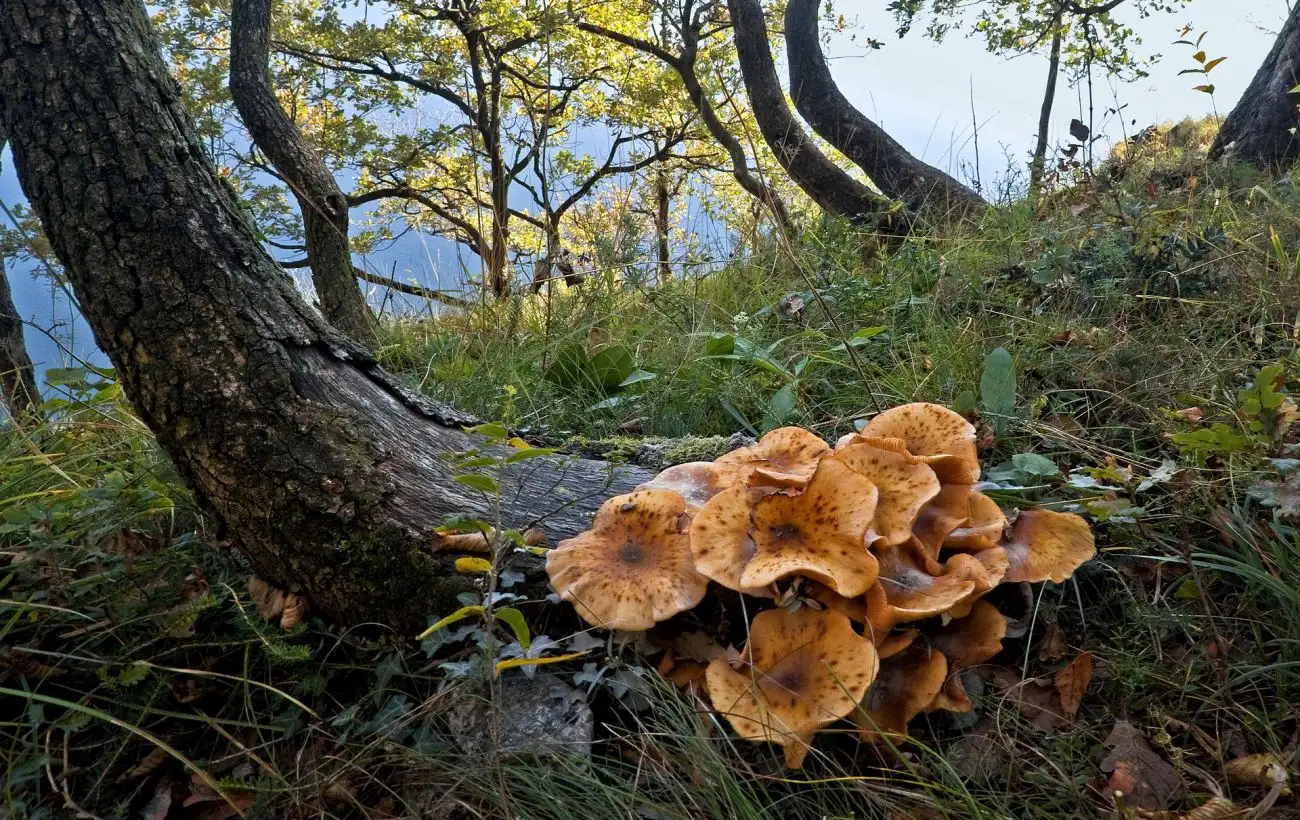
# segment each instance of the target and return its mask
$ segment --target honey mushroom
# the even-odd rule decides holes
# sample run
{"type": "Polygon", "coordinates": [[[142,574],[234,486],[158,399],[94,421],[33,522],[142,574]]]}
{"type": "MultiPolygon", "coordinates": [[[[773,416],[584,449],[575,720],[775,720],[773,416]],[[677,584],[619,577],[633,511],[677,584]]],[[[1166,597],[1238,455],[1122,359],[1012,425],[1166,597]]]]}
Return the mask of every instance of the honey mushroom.
{"type": "Polygon", "coordinates": [[[802,608],[792,613],[784,609],[767,610],[754,617],[739,667],[734,669],[725,656],[711,661],[705,675],[710,702],[742,739],[773,742],[783,746],[787,767],[800,768],[816,731],[853,713],[875,678],[879,664],[873,644],[855,632],[848,618],[837,612],[802,608]]]}
{"type": "Polygon", "coordinates": [[[690,542],[697,570],[726,587],[742,591],[755,590],[796,575],[819,581],[846,598],[863,594],[877,578],[877,560],[866,550],[865,539],[874,517],[878,492],[873,484],[841,462],[823,458],[804,491],[798,495],[770,494],[751,502],[751,492],[739,484],[717,495],[697,514],[691,527],[690,542]]]}
{"type": "Polygon", "coordinates": [[[591,530],[559,544],[546,560],[553,586],[589,623],[614,629],[642,630],[700,603],[709,580],[749,596],[780,599],[781,606],[755,615],[742,653],[721,652],[707,665],[666,654],[660,669],[674,683],[695,692],[744,739],[780,743],[790,768],[800,768],[816,730],[851,716],[864,740],[906,739],[908,722],[923,712],[972,709],[960,672],[1000,652],[1007,620],[982,597],[1002,582],[1063,581],[1096,552],[1089,525],[1077,515],[1038,510],[1022,512],[1008,531],[1007,517],[992,498],[972,489],[980,474],[973,425],[939,404],[914,403],[887,410],[832,447],[803,428],[784,427],[712,462],[693,462],[668,468],[630,494],[610,499],[597,513],[591,530]]]}
{"type": "Polygon", "coordinates": [[[572,602],[583,619],[595,626],[619,630],[640,631],[698,605],[707,590],[707,579],[696,571],[691,553],[686,502],[680,494],[664,490],[644,490],[610,498],[596,512],[592,529],[560,543],[547,554],[547,570],[553,587],[562,599],[572,602]]]}

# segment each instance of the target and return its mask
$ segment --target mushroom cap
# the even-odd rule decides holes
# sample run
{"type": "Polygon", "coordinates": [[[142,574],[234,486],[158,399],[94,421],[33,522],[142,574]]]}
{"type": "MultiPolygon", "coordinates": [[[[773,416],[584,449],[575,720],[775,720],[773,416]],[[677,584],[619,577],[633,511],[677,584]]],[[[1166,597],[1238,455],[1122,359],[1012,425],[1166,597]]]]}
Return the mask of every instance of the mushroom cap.
{"type": "Polygon", "coordinates": [[[943,688],[948,675],[948,663],[945,656],[924,643],[914,643],[907,649],[880,663],[879,673],[858,710],[853,714],[853,720],[860,728],[863,740],[870,742],[887,737],[898,738],[907,737],[907,725],[912,719],[926,710],[943,688]]]}
{"type": "Polygon", "coordinates": [[[873,644],[855,633],[848,618],[836,612],[815,610],[805,607],[793,613],[780,608],[764,611],[753,619],[745,653],[750,663],[741,670],[733,669],[724,656],[713,660],[706,671],[708,694],[715,709],[725,717],[739,736],[750,741],[772,741],[785,747],[787,763],[792,769],[800,766],[814,731],[852,713],[876,676],[879,664],[873,644]]]}
{"type": "Polygon", "coordinates": [[[637,490],[659,489],[678,493],[684,498],[689,512],[693,512],[699,509],[718,493],[727,488],[727,473],[711,462],[689,462],[670,467],[661,472],[651,480],[637,487],[637,490]]]}
{"type": "Polygon", "coordinates": [[[594,626],[631,631],[644,630],[700,603],[707,589],[707,579],[695,569],[686,527],[686,502],[680,494],[664,490],[641,490],[607,499],[595,515],[592,529],[560,543],[547,554],[547,571],[553,587],[562,599],[572,602],[583,619],[594,626]]]}
{"type": "Polygon", "coordinates": [[[971,550],[981,550],[995,547],[1002,540],[1007,521],[1001,509],[993,499],[977,490],[969,493],[969,518],[961,526],[949,533],[943,543],[943,547],[971,550]]]}
{"type": "Polygon", "coordinates": [[[913,533],[916,538],[914,544],[920,549],[930,570],[935,570],[941,548],[950,534],[965,524],[970,516],[970,498],[972,494],[969,485],[953,484],[942,484],[938,494],[921,508],[913,525],[913,533]]]}
{"type": "Polygon", "coordinates": [[[1021,513],[1012,528],[1010,539],[1003,545],[1010,565],[1003,579],[1009,582],[1024,582],[1035,583],[1049,580],[1056,583],[1064,582],[1081,565],[1096,555],[1094,536],[1087,522],[1078,515],[1045,510],[1032,510],[1021,513]]]}
{"type": "Polygon", "coordinates": [[[942,628],[933,640],[934,646],[947,657],[952,669],[960,669],[988,662],[1000,652],[1007,629],[1007,620],[996,607],[985,601],[978,601],[973,604],[969,615],[952,621],[942,628]]]}
{"type": "Polygon", "coordinates": [[[944,684],[931,702],[925,709],[926,712],[945,711],[956,713],[969,713],[974,707],[958,670],[950,669],[944,684]]]}
{"type": "Polygon", "coordinates": [[[877,653],[881,660],[892,657],[909,648],[920,635],[919,629],[908,629],[901,632],[887,635],[877,646],[877,653]]]}
{"type": "Polygon", "coordinates": [[[747,483],[753,477],[768,487],[802,488],[811,479],[821,458],[831,450],[822,438],[800,427],[786,427],[773,430],[766,434],[753,446],[741,448],[723,455],[713,462],[725,478],[725,484],[747,483]]]}
{"type": "Polygon", "coordinates": [[[871,419],[861,431],[863,437],[903,439],[909,454],[925,458],[942,483],[973,484],[979,480],[980,468],[976,447],[976,430],[963,416],[939,405],[928,403],[910,403],[890,409],[871,419]]]}
{"type": "Polygon", "coordinates": [[[867,443],[856,443],[838,451],[834,457],[875,484],[879,492],[872,529],[885,545],[894,545],[906,542],[911,538],[913,525],[921,508],[940,492],[941,485],[933,470],[921,460],[905,453],[877,447],[867,443]]]}
{"type": "Polygon", "coordinates": [[[987,571],[972,555],[956,554],[942,566],[944,573],[935,576],[920,565],[912,551],[900,546],[881,549],[877,553],[880,569],[880,583],[884,590],[887,603],[894,611],[897,623],[919,620],[946,612],[975,592],[977,588],[989,584],[987,571]]]}
{"type": "Polygon", "coordinates": [[[796,575],[819,581],[846,598],[861,595],[877,578],[876,560],[865,547],[865,537],[873,519],[878,492],[872,483],[835,459],[823,459],[803,492],[794,496],[772,493],[751,504],[748,489],[739,485],[716,495],[696,516],[692,524],[690,541],[698,571],[721,584],[740,591],[764,588],[781,579],[796,575]]]}

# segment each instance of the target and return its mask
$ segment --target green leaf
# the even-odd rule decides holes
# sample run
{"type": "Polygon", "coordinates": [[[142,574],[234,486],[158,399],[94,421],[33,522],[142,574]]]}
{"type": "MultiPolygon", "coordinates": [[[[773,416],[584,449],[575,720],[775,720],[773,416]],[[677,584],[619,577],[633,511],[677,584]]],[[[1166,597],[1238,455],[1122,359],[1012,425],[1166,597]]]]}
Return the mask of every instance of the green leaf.
{"type": "Polygon", "coordinates": [[[495,671],[497,675],[512,668],[516,668],[550,664],[559,663],[576,659],[588,654],[588,650],[578,652],[568,653],[556,656],[532,658],[514,658],[500,661],[495,664],[495,671]]]}
{"type": "Polygon", "coordinates": [[[521,647],[526,650],[531,647],[531,635],[523,614],[514,607],[506,607],[495,611],[493,616],[509,625],[521,647]]]}
{"type": "Polygon", "coordinates": [[[1211,95],[1215,93],[1217,87],[1213,84],[1204,84],[1193,87],[1194,90],[1211,95]]]}
{"type": "Polygon", "coordinates": [[[629,350],[621,345],[613,345],[603,349],[591,358],[587,369],[587,373],[593,385],[604,392],[609,392],[618,388],[624,380],[629,378],[636,369],[634,358],[629,350]]]}
{"type": "Polygon", "coordinates": [[[85,386],[91,372],[86,367],[71,367],[69,368],[51,368],[46,371],[45,378],[47,384],[51,386],[85,386]]]}
{"type": "Polygon", "coordinates": [[[547,369],[544,374],[545,380],[563,387],[573,389],[584,385],[584,373],[588,360],[585,351],[580,344],[570,344],[559,350],[554,361],[547,369]]]}
{"type": "Polygon", "coordinates": [[[519,450],[509,456],[505,460],[505,464],[512,464],[540,457],[551,455],[557,451],[553,448],[528,448],[519,450]]]}
{"type": "Polygon", "coordinates": [[[704,349],[705,356],[720,356],[733,354],[735,350],[736,338],[733,334],[721,333],[715,333],[705,342],[704,349]]]}
{"type": "Polygon", "coordinates": [[[1228,57],[1220,57],[1209,61],[1204,66],[1204,70],[1207,74],[1215,67],[1225,61],[1228,57]]]}
{"type": "Polygon", "coordinates": [[[796,405],[796,382],[791,382],[775,392],[769,401],[768,412],[765,421],[765,426],[770,430],[780,426],[794,412],[796,405]]]}
{"type": "Polygon", "coordinates": [[[471,473],[454,476],[454,480],[459,483],[472,489],[486,493],[495,494],[499,491],[499,485],[497,481],[490,476],[477,473],[471,473]]]}
{"type": "Polygon", "coordinates": [[[657,378],[657,373],[651,372],[641,369],[636,369],[616,386],[622,388],[627,387],[642,382],[652,380],[657,378]]]}
{"type": "Polygon", "coordinates": [[[467,574],[484,574],[490,572],[492,568],[491,562],[486,559],[479,557],[462,557],[455,560],[454,567],[458,573],[467,574]]]}
{"type": "Polygon", "coordinates": [[[1204,453],[1244,453],[1250,446],[1250,440],[1237,431],[1221,423],[1216,423],[1210,427],[1188,432],[1176,433],[1171,436],[1171,441],[1182,450],[1204,453]]]}
{"type": "Polygon", "coordinates": [[[1058,465],[1050,459],[1041,455],[1033,453],[1021,453],[1013,456],[1011,462],[1016,471],[1030,477],[1054,477],[1060,475],[1061,471],[1058,465]]]}
{"type": "Polygon", "coordinates": [[[1014,410],[1016,402],[1016,382],[1012,357],[1005,348],[999,347],[987,356],[980,383],[980,395],[982,408],[991,415],[1009,416],[1014,410]]]}
{"type": "Polygon", "coordinates": [[[485,609],[480,605],[472,605],[460,608],[451,614],[437,621],[416,637],[417,642],[423,640],[439,630],[454,623],[458,622],[473,615],[481,615],[485,609]]]}
{"type": "Polygon", "coordinates": [[[508,430],[501,424],[494,422],[488,422],[469,428],[467,432],[478,434],[497,441],[503,441],[507,439],[509,435],[508,430]]]}

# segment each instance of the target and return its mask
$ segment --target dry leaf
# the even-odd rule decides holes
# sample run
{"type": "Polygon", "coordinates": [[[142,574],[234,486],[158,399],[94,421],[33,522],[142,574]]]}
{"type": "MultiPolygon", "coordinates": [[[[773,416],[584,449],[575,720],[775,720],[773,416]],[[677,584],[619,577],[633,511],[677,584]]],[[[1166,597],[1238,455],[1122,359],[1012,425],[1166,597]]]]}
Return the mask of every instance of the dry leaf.
{"type": "Polygon", "coordinates": [[[1177,411],[1177,415],[1187,422],[1195,424],[1202,422],[1204,419],[1204,412],[1198,407],[1192,407],[1177,411]]]}
{"type": "Polygon", "coordinates": [[[1283,784],[1281,794],[1286,795],[1290,793],[1290,789],[1286,787],[1289,777],[1285,762],[1276,755],[1266,753],[1235,758],[1224,765],[1224,771],[1229,784],[1239,786],[1252,786],[1270,788],[1279,783],[1283,784]]]}
{"type": "MultiPolygon", "coordinates": [[[[170,759],[170,754],[162,748],[156,747],[138,764],[132,769],[121,776],[118,781],[120,783],[149,776],[170,759]]],[[[170,799],[168,799],[168,805],[170,805],[170,799]]]]}
{"type": "Polygon", "coordinates": [[[183,600],[188,601],[203,597],[210,591],[210,584],[206,579],[205,572],[200,568],[196,567],[184,578],[181,592],[183,600]]]}
{"type": "Polygon", "coordinates": [[[1103,745],[1112,749],[1099,765],[1102,771],[1110,774],[1111,790],[1121,792],[1130,806],[1155,811],[1163,810],[1182,795],[1184,788],[1177,771],[1153,749],[1139,731],[1127,721],[1118,721],[1103,745]]]}
{"type": "Polygon", "coordinates": [[[1049,662],[1056,661],[1064,657],[1069,649],[1064,633],[1054,621],[1049,624],[1039,647],[1038,657],[1040,661],[1049,662]]]}
{"type": "Polygon", "coordinates": [[[681,634],[673,642],[672,649],[678,657],[707,664],[723,653],[724,649],[712,638],[703,632],[695,631],[681,634]]]}
{"type": "Polygon", "coordinates": [[[1067,720],[1073,722],[1077,717],[1082,699],[1092,678],[1093,670],[1093,658],[1091,652],[1083,652],[1072,662],[1055,675],[1055,688],[1060,698],[1063,713],[1067,720]]]}

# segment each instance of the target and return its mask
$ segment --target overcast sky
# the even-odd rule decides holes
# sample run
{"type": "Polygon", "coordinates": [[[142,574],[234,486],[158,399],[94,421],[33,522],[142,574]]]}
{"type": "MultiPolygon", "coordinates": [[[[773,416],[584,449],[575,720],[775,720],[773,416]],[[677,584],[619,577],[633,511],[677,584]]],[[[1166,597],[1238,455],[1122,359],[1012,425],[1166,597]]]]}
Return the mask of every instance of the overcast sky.
{"type": "MultiPolygon", "coordinates": [[[[971,104],[978,122],[983,181],[990,184],[1006,167],[1003,146],[1022,162],[1032,145],[1048,61],[1040,54],[1008,60],[988,54],[980,40],[951,36],[941,45],[930,43],[917,30],[899,42],[885,0],[838,0],[835,10],[858,23],[856,43],[850,34],[833,36],[828,52],[833,73],[847,97],[907,147],[933,164],[956,172],[960,158],[969,163],[973,157],[971,104]],[[882,50],[872,50],[861,44],[867,35],[886,43],[882,50]]],[[[1120,125],[1113,121],[1103,130],[1099,113],[1119,103],[1128,105],[1124,116],[1139,129],[1147,125],[1211,112],[1213,103],[1224,113],[1236,103],[1270,46],[1287,13],[1286,0],[1194,0],[1187,11],[1140,20],[1130,13],[1125,18],[1145,41],[1141,54],[1163,53],[1148,79],[1114,87],[1103,77],[1095,85],[1099,132],[1121,137],[1120,125]],[[1170,45],[1185,24],[1207,32],[1203,45],[1211,57],[1228,57],[1213,73],[1216,99],[1191,89],[1201,80],[1177,73],[1190,64],[1190,49],[1170,45]]],[[[44,280],[32,278],[30,270],[10,265],[8,271],[21,315],[46,329],[62,320],[57,332],[65,338],[75,329],[74,346],[79,355],[93,355],[93,342],[84,324],[72,316],[44,280]]],[[[450,274],[454,257],[435,253],[444,243],[412,242],[390,249],[388,258],[366,260],[374,269],[388,271],[394,265],[399,279],[415,279],[435,287],[450,274]]],[[[1052,141],[1066,142],[1069,120],[1081,113],[1076,91],[1062,84],[1059,92],[1052,141]]],[[[46,367],[59,365],[59,348],[40,332],[29,328],[26,335],[33,358],[46,367]]],[[[10,205],[23,201],[7,150],[0,173],[0,198],[10,205]]]]}

